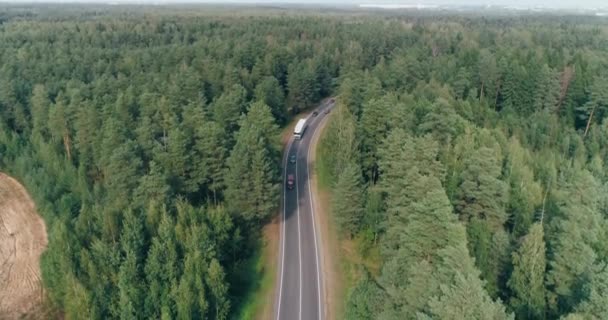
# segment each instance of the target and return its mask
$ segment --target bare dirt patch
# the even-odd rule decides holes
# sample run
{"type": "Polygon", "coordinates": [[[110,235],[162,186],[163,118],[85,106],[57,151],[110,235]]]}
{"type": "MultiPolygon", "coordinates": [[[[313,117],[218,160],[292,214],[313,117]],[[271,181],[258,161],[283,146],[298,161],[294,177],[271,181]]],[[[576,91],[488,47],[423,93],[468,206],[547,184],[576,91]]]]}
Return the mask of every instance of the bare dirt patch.
{"type": "Polygon", "coordinates": [[[22,185],[14,179],[0,172],[0,319],[17,319],[27,317],[32,317],[32,313],[41,305],[44,296],[40,276],[39,259],[47,244],[47,237],[46,228],[43,220],[37,213],[34,203],[22,185]]]}

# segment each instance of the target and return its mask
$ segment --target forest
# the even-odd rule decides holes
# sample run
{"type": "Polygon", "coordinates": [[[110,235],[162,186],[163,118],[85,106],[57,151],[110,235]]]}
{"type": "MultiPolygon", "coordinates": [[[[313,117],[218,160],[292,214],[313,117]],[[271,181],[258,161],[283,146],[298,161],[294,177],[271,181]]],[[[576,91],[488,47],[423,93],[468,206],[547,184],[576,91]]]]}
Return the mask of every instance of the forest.
{"type": "Polygon", "coordinates": [[[41,260],[43,282],[50,302],[66,319],[235,319],[249,288],[245,262],[258,247],[262,228],[278,211],[280,189],[281,130],[296,114],[331,94],[339,101],[320,145],[319,162],[332,182],[332,212],[342,237],[363,239],[361,250],[380,250],[380,270],[362,268],[360,280],[347,292],[345,319],[608,319],[608,177],[605,173],[608,151],[608,22],[600,18],[569,16],[471,16],[419,14],[409,11],[398,14],[333,12],[209,10],[205,7],[177,8],[82,6],[0,6],[0,168],[24,181],[48,227],[49,245],[41,260]]]}
{"type": "Polygon", "coordinates": [[[86,7],[61,14],[57,8],[35,10],[10,7],[3,13],[0,38],[0,166],[24,182],[46,222],[50,242],[40,264],[49,301],[68,319],[225,319],[235,316],[251,284],[244,264],[259,245],[261,227],[276,213],[279,204],[280,156],[279,128],[295,113],[327,95],[338,70],[332,51],[342,50],[330,35],[339,25],[335,21],[316,28],[316,20],[293,19],[186,17],[160,11],[148,14],[146,10],[128,12],[98,11],[86,7]]]}

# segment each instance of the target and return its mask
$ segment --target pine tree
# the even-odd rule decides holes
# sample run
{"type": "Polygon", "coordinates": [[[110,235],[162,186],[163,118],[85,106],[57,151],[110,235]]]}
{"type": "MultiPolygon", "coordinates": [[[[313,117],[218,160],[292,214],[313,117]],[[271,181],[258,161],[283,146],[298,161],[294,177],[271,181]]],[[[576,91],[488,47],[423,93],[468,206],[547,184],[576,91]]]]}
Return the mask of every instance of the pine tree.
{"type": "Polygon", "coordinates": [[[447,144],[456,137],[462,135],[467,122],[456,112],[455,107],[440,100],[429,107],[429,112],[425,114],[418,126],[417,131],[421,134],[432,136],[443,145],[447,144]]]}
{"type": "Polygon", "coordinates": [[[177,270],[178,257],[174,227],[171,218],[165,213],[161,218],[157,236],[152,239],[150,248],[148,253],[144,270],[148,288],[145,300],[144,309],[146,312],[146,318],[161,318],[164,316],[171,316],[171,311],[173,303],[170,295],[172,285],[177,282],[177,270]]]}
{"type": "Polygon", "coordinates": [[[143,206],[152,201],[161,206],[166,204],[172,193],[168,182],[168,178],[164,171],[154,160],[149,163],[149,169],[147,174],[141,177],[139,183],[134,192],[134,195],[137,203],[143,206]]]}
{"type": "Polygon", "coordinates": [[[546,195],[542,191],[541,185],[535,180],[534,171],[528,163],[530,158],[529,152],[522,146],[517,138],[512,138],[509,142],[505,174],[508,178],[509,188],[509,200],[507,206],[507,211],[510,217],[509,219],[512,226],[512,232],[516,237],[520,237],[528,233],[529,229],[533,222],[533,215],[535,208],[541,204],[546,195]]]}
{"type": "Polygon", "coordinates": [[[204,318],[209,316],[209,299],[207,291],[204,284],[204,279],[207,272],[204,266],[205,257],[203,257],[200,251],[196,251],[187,253],[184,260],[184,271],[179,281],[179,284],[173,293],[177,314],[177,318],[182,319],[204,318]]]}
{"type": "Polygon", "coordinates": [[[48,134],[48,117],[49,113],[50,103],[47,90],[45,86],[39,84],[35,85],[32,91],[32,96],[30,100],[31,107],[32,125],[32,133],[35,135],[39,135],[44,138],[46,138],[48,134]]]}
{"type": "Polygon", "coordinates": [[[241,114],[245,111],[246,101],[246,90],[242,85],[235,84],[227,89],[219,98],[211,103],[209,107],[213,120],[217,121],[219,125],[223,128],[230,134],[234,133],[238,128],[238,124],[241,114]]]}
{"type": "Polygon", "coordinates": [[[214,301],[213,306],[215,313],[211,315],[214,319],[222,320],[227,319],[230,305],[227,294],[228,294],[228,287],[225,282],[225,273],[217,260],[213,259],[209,266],[208,273],[208,277],[206,277],[206,282],[209,287],[214,301]]]}
{"type": "Polygon", "coordinates": [[[574,65],[574,76],[566,93],[565,102],[565,108],[562,108],[560,114],[566,117],[575,124],[577,112],[588,102],[589,98],[586,91],[590,80],[585,69],[585,64],[578,61],[574,65]]]}
{"type": "Polygon", "coordinates": [[[557,203],[561,216],[556,220],[553,235],[548,243],[550,250],[547,275],[548,297],[549,306],[554,314],[561,314],[572,310],[582,299],[580,292],[585,284],[584,277],[590,273],[598,258],[598,254],[595,249],[601,240],[603,220],[598,208],[600,203],[599,184],[589,172],[578,169],[574,169],[559,181],[556,193],[557,203]]]}
{"type": "Polygon", "coordinates": [[[258,101],[253,103],[249,106],[246,118],[242,121],[241,126],[250,126],[254,129],[260,131],[267,143],[267,147],[273,158],[277,159],[281,158],[279,154],[281,148],[280,139],[279,141],[280,135],[279,128],[269,106],[262,102],[258,101]]]}
{"type": "Polygon", "coordinates": [[[284,123],[287,118],[287,111],[285,105],[285,99],[283,90],[280,85],[279,81],[275,78],[271,76],[267,76],[255,87],[255,100],[262,101],[271,108],[273,116],[276,118],[279,123],[284,123]]]}
{"type": "Polygon", "coordinates": [[[466,243],[465,234],[452,212],[452,207],[437,177],[420,176],[412,181],[413,189],[417,190],[417,197],[408,205],[398,210],[399,214],[388,223],[386,236],[382,242],[391,241],[390,246],[392,250],[383,267],[380,282],[391,298],[393,309],[407,318],[412,318],[417,313],[425,309],[432,296],[438,293],[439,283],[434,278],[434,264],[437,260],[440,251],[451,243],[466,243]]]}
{"type": "Polygon", "coordinates": [[[277,206],[277,201],[279,192],[279,188],[277,183],[276,174],[273,164],[272,158],[266,148],[259,146],[258,150],[255,150],[250,159],[250,168],[251,188],[248,193],[248,196],[251,197],[251,204],[250,208],[254,210],[255,220],[264,220],[269,217],[277,206]]]}
{"type": "Polygon", "coordinates": [[[75,131],[75,138],[74,145],[78,152],[78,159],[80,164],[85,168],[90,169],[94,164],[94,155],[93,151],[95,147],[100,141],[100,136],[99,131],[101,128],[98,112],[90,102],[86,101],[81,103],[80,107],[76,112],[74,127],[75,131]]]}
{"type": "Polygon", "coordinates": [[[221,128],[219,124],[213,121],[209,121],[198,127],[195,136],[195,149],[200,157],[199,161],[195,161],[195,172],[206,178],[202,182],[212,194],[213,203],[217,204],[218,200],[220,199],[219,195],[224,187],[224,176],[227,154],[227,138],[225,130],[221,128]]]}
{"type": "Polygon", "coordinates": [[[417,199],[421,196],[420,191],[413,186],[420,175],[435,177],[442,180],[444,173],[443,165],[437,160],[438,148],[438,144],[429,136],[418,138],[413,138],[400,128],[392,131],[384,142],[379,150],[379,166],[381,178],[379,184],[380,189],[386,193],[387,211],[389,215],[389,223],[392,216],[396,215],[398,211],[409,206],[411,202],[417,199]]]}
{"type": "Polygon", "coordinates": [[[386,294],[373,280],[369,274],[365,272],[363,277],[352,290],[348,295],[347,305],[344,318],[347,320],[369,320],[376,319],[381,312],[386,298],[386,294]]]}
{"type": "Polygon", "coordinates": [[[590,281],[585,285],[584,289],[586,300],[576,307],[577,314],[581,315],[586,319],[604,319],[608,318],[608,306],[605,301],[608,301],[608,268],[606,264],[595,266],[595,269],[592,273],[590,281]]]}
{"type": "Polygon", "coordinates": [[[423,316],[419,314],[419,319],[485,319],[489,320],[514,319],[513,315],[507,313],[500,300],[494,302],[483,288],[483,283],[479,277],[479,272],[474,266],[474,262],[469,256],[464,241],[450,246],[440,252],[441,262],[437,267],[438,270],[436,276],[441,279],[440,294],[435,295],[429,303],[429,311],[423,316]]]}
{"type": "Polygon", "coordinates": [[[379,236],[384,230],[383,219],[385,218],[386,210],[382,192],[376,187],[367,187],[366,196],[365,207],[363,211],[363,216],[361,222],[361,229],[369,235],[373,239],[367,239],[376,244],[379,236]]]}
{"type": "Polygon", "coordinates": [[[499,301],[494,302],[483,288],[483,284],[466,247],[466,237],[464,229],[458,222],[452,212],[452,207],[438,179],[432,176],[419,176],[413,183],[421,195],[402,211],[407,214],[391,223],[387,234],[393,232],[399,235],[398,245],[394,253],[385,264],[382,270],[381,282],[390,298],[382,314],[382,319],[407,319],[411,318],[434,319],[511,319],[499,301]]]}
{"type": "Polygon", "coordinates": [[[539,111],[545,109],[552,111],[556,109],[560,92],[560,88],[558,74],[545,64],[541,67],[536,79],[536,88],[534,98],[534,110],[539,111]]]}
{"type": "Polygon", "coordinates": [[[289,65],[287,82],[289,109],[292,114],[296,114],[317,100],[319,89],[316,83],[316,76],[309,61],[297,61],[299,62],[294,62],[289,65]]]}
{"type": "Polygon", "coordinates": [[[105,172],[105,182],[107,187],[111,194],[116,196],[116,205],[120,208],[126,208],[133,192],[137,186],[138,178],[141,175],[142,163],[141,159],[137,156],[136,145],[134,142],[129,140],[127,142],[117,146],[110,157],[105,172]]]}
{"type": "Polygon", "coordinates": [[[464,68],[461,68],[457,70],[456,78],[453,83],[454,96],[458,99],[462,99],[466,98],[469,88],[471,85],[471,79],[470,81],[471,76],[468,70],[464,68]]]}
{"type": "Polygon", "coordinates": [[[508,286],[513,293],[510,304],[513,308],[520,319],[535,319],[544,318],[546,297],[545,296],[545,286],[544,282],[546,261],[545,260],[545,247],[543,226],[539,221],[531,226],[528,234],[524,237],[518,250],[512,254],[513,262],[513,270],[508,286]]]}
{"type": "Polygon", "coordinates": [[[584,132],[584,136],[586,137],[593,122],[595,121],[601,123],[603,119],[607,116],[608,108],[608,80],[606,76],[602,76],[595,78],[589,90],[590,92],[590,97],[588,102],[587,102],[578,109],[580,118],[586,121],[586,126],[584,132]]]}
{"type": "Polygon", "coordinates": [[[390,125],[391,121],[391,109],[397,107],[397,100],[395,95],[388,95],[378,99],[372,99],[363,104],[362,113],[359,129],[361,136],[362,160],[365,174],[369,181],[376,182],[378,178],[377,149],[378,145],[385,139],[391,129],[390,125]]]}
{"type": "Polygon", "coordinates": [[[63,96],[59,96],[54,106],[50,109],[48,117],[48,125],[51,136],[56,143],[62,143],[66,158],[70,161],[72,156],[72,135],[69,123],[69,115],[66,110],[66,102],[63,96]]]}
{"type": "Polygon", "coordinates": [[[120,312],[117,316],[121,319],[136,319],[141,318],[141,304],[143,293],[142,291],[140,278],[138,272],[138,266],[135,253],[129,250],[125,253],[126,255],[125,259],[121,265],[118,274],[119,304],[120,312]]]}
{"type": "Polygon", "coordinates": [[[184,132],[177,124],[168,131],[166,159],[166,168],[174,184],[175,184],[174,189],[183,193],[191,193],[196,191],[198,186],[197,180],[191,179],[193,154],[191,144],[191,139],[185,135],[184,132]]]}
{"type": "Polygon", "coordinates": [[[332,205],[331,206],[333,214],[340,229],[348,235],[351,236],[357,233],[361,225],[363,205],[364,193],[361,183],[361,177],[360,170],[357,165],[353,163],[345,164],[344,170],[340,173],[333,189],[332,205]]]}
{"type": "Polygon", "coordinates": [[[495,103],[496,103],[500,87],[500,72],[494,55],[487,50],[481,50],[478,65],[478,75],[480,82],[478,91],[480,100],[484,98],[488,100],[490,104],[496,107],[495,103]]]}
{"type": "Polygon", "coordinates": [[[276,153],[276,127],[269,109],[265,104],[254,104],[247,115],[241,122],[241,128],[238,133],[236,144],[227,160],[226,183],[226,190],[225,195],[229,207],[229,211],[247,222],[258,222],[268,217],[276,206],[278,195],[278,190],[276,166],[277,160],[276,153]]]}
{"type": "Polygon", "coordinates": [[[501,172],[500,164],[493,150],[486,147],[482,147],[471,154],[465,161],[465,168],[461,176],[462,183],[460,184],[456,206],[462,220],[466,221],[468,233],[470,239],[469,246],[477,265],[481,270],[483,277],[487,282],[488,289],[493,295],[499,291],[500,279],[503,275],[504,269],[503,259],[507,258],[508,241],[504,234],[504,226],[507,220],[507,216],[504,208],[506,203],[507,190],[504,182],[500,180],[501,172]]]}

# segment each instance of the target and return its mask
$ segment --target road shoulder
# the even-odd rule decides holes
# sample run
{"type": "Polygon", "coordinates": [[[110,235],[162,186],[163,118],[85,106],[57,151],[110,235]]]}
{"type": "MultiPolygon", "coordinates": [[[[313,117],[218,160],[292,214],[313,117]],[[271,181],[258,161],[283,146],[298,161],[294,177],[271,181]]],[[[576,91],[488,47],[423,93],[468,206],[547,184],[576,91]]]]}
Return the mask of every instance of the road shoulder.
{"type": "Polygon", "coordinates": [[[342,295],[338,270],[339,259],[336,259],[339,250],[337,234],[329,215],[329,204],[330,202],[329,193],[320,188],[318,181],[318,175],[315,164],[319,139],[321,138],[324,132],[326,125],[331,117],[331,113],[323,120],[318,129],[311,142],[310,168],[312,195],[314,199],[315,228],[319,231],[319,252],[322,269],[322,283],[324,302],[324,319],[336,319],[336,311],[337,303],[342,295]]]}

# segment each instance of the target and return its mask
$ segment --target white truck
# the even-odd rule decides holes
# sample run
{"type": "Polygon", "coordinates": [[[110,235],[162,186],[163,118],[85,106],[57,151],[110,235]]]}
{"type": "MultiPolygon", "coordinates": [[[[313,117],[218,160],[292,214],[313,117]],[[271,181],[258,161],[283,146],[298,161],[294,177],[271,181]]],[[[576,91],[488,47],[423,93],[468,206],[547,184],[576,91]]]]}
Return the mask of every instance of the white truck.
{"type": "Polygon", "coordinates": [[[306,119],[299,119],[294,129],[294,136],[296,140],[300,140],[302,137],[306,129],[306,119]]]}

